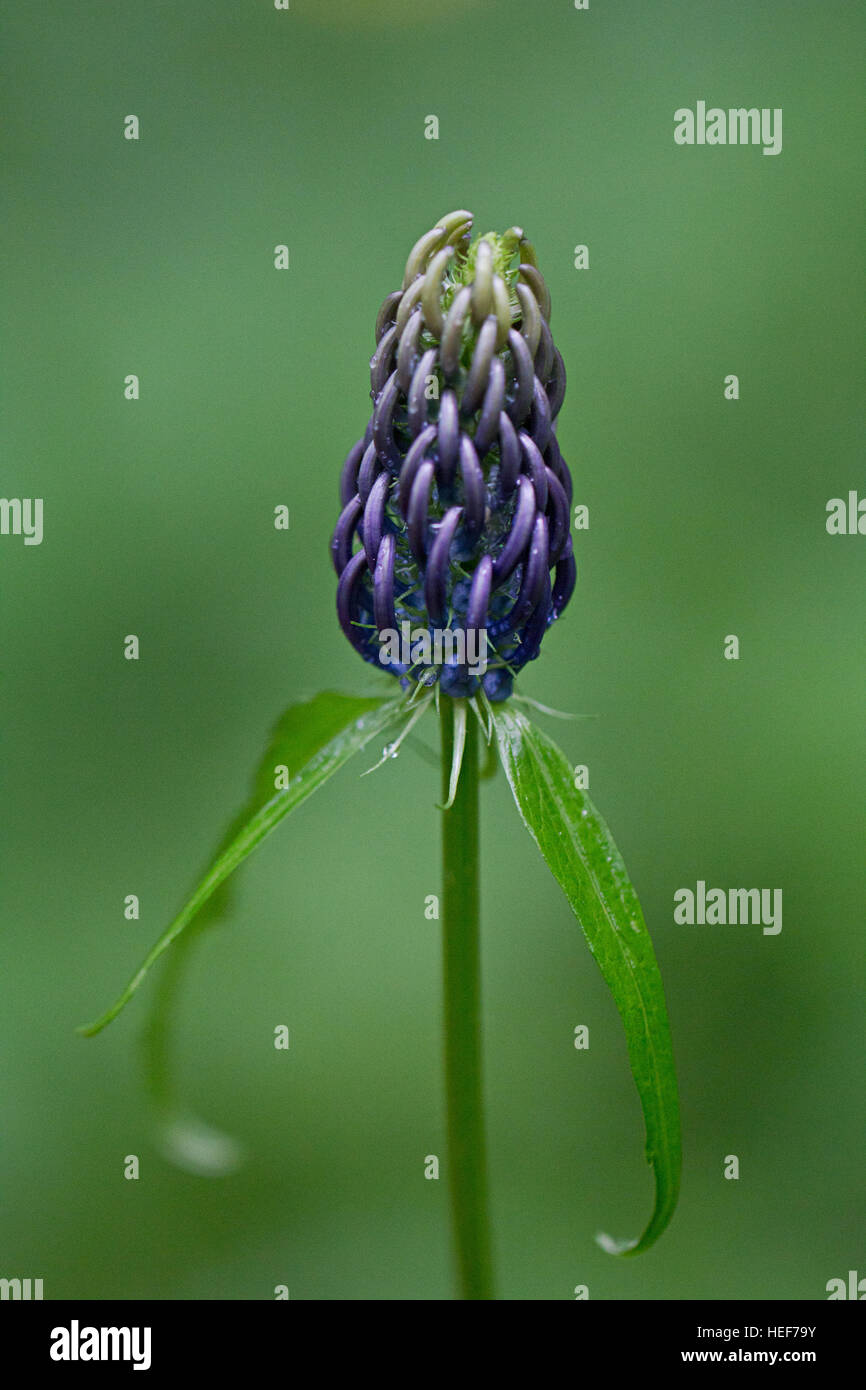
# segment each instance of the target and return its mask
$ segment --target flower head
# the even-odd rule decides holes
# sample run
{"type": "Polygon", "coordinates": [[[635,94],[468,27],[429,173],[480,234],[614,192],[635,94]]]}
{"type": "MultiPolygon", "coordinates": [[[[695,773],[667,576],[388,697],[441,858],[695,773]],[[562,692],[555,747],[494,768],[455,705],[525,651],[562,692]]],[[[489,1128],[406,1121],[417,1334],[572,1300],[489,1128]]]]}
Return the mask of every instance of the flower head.
{"type": "Polygon", "coordinates": [[[373,411],[363,437],[350,449],[341,474],[342,511],[331,544],[338,579],[337,612],[347,638],[363,658],[392,672],[405,686],[439,684],[444,694],[470,697],[481,687],[493,702],[510,696],[514,675],[538,654],[544,633],[566,606],[576,582],[570,526],[572,480],[557,443],[555,425],[565,392],[565,366],[549,332],[550,298],[532,247],[519,227],[471,239],[472,214],[460,210],[443,218],[415,244],[409,256],[401,288],[386,296],[376,322],[376,350],[370,362],[373,411]]]}

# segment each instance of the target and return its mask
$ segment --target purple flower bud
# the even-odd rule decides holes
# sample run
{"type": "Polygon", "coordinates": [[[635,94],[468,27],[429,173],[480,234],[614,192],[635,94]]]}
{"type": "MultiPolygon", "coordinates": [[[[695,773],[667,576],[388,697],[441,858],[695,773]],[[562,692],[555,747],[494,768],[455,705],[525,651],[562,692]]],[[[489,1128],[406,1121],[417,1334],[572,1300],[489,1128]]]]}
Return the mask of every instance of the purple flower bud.
{"type": "Polygon", "coordinates": [[[406,687],[438,681],[445,694],[468,697],[482,687],[493,702],[509,698],[515,674],[538,654],[544,633],[569,602],[577,577],[570,528],[572,481],[556,440],[556,421],[565,393],[565,368],[549,331],[550,297],[532,248],[519,228],[470,240],[471,214],[461,212],[442,219],[411,251],[401,289],[386,296],[376,321],[376,348],[370,362],[372,413],[363,437],[349,451],[340,477],[341,512],[330,547],[338,578],[337,611],[345,635],[364,659],[391,671],[406,687]],[[410,651],[394,647],[409,633],[410,651]]]}

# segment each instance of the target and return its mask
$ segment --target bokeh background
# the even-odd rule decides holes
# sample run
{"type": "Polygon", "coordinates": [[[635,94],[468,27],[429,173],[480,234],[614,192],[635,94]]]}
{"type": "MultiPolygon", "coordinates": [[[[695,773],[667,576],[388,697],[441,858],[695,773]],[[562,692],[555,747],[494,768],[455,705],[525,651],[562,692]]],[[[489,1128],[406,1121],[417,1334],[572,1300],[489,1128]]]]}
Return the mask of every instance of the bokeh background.
{"type": "Polygon", "coordinates": [[[437,773],[412,749],[363,781],[353,764],[278,831],[247,867],[235,913],[197,942],[177,998],[175,1083],[194,1113],[244,1146],[245,1163],[223,1176],[196,1176],[165,1160],[143,1085],[140,1042],[154,984],[98,1039],[73,1034],[108,1003],[180,904],[242,798],[272,722],[287,704],[325,687],[368,693],[372,678],[337,631],[328,547],[342,457],[365,427],[374,317],[417,236],[451,208],[472,208],[478,230],[524,225],[553,293],[552,327],[570,373],[559,438],[592,524],[578,540],[577,594],[520,689],[590,719],[551,726],[614,831],[643,901],[666,986],[681,1087],[685,1156],[681,1208],[658,1247],[633,1263],[602,1254],[593,1233],[638,1234],[653,1191],[619,1017],[565,903],[519,823],[502,776],[484,788],[484,985],[491,1180],[500,1296],[565,1300],[584,1282],[592,1299],[824,1298],[828,1279],[865,1268],[863,1184],[864,538],[826,535],[826,500],[865,486],[862,465],[862,9],[843,0],[624,3],[370,3],[158,0],[4,6],[6,210],[3,495],[44,497],[44,544],[2,537],[3,988],[1,1276],[43,1277],[46,1298],[270,1299],[278,1283],[301,1299],[436,1299],[452,1297],[446,1183],[423,1180],[424,1155],[444,1153],[438,929],[422,908],[438,887],[437,773]],[[673,892],[696,882],[784,889],[784,930],[674,926],[673,892]],[[696,103],[784,108],[783,149],[676,147],[672,113],[696,103]],[[722,659],[725,634],[740,636],[740,662],[722,659]],[[141,920],[123,919],[126,894],[141,895],[141,920]],[[140,636],[141,660],[123,660],[125,634],[140,636]],[[590,1051],[573,1050],[575,1024],[589,1024],[590,1051]],[[275,244],[290,246],[290,271],[273,269],[275,244]],[[140,375],[141,400],[124,400],[123,378],[140,375]],[[288,1054],[272,1047],[278,1023],[292,1030],[288,1054]],[[740,376],[740,401],[723,399],[726,374],[740,376]],[[128,113],[142,123],[137,144],[121,137],[128,113]],[[290,531],[274,531],[275,505],[290,507],[290,531]],[[123,1179],[125,1155],[140,1156],[140,1180],[123,1179]],[[589,245],[590,269],[573,269],[575,244],[589,245]],[[723,1179],[725,1155],[739,1155],[740,1180],[723,1179]],[[425,115],[439,116],[439,142],[424,140],[425,115]]]}

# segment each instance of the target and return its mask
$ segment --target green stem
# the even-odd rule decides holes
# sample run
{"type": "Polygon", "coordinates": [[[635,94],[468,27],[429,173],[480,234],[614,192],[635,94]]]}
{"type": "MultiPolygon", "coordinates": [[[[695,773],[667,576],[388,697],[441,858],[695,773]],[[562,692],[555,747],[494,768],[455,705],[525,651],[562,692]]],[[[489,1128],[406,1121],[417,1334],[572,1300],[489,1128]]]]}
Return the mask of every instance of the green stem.
{"type": "MultiPolygon", "coordinates": [[[[478,723],[470,710],[468,716],[462,769],[453,806],[443,812],[443,898],[442,902],[446,1105],[449,1183],[461,1298],[474,1300],[494,1299],[490,1248],[481,1062],[479,836],[478,801],[478,723]]],[[[454,741],[455,701],[441,697],[443,803],[447,802],[454,741]]]]}

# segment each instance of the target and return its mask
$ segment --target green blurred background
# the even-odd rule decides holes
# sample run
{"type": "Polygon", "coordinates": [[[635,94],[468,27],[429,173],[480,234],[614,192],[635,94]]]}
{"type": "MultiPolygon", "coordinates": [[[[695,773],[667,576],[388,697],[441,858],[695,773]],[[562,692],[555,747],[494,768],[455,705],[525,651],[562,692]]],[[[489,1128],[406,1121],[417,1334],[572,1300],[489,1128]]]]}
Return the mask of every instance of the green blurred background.
{"type": "Polygon", "coordinates": [[[862,256],[862,8],[845,0],[712,3],[438,3],[252,2],[5,4],[7,174],[3,495],[44,497],[44,544],[1,537],[2,603],[4,985],[0,1276],[44,1277],[46,1297],[267,1299],[283,1283],[295,1299],[438,1299],[452,1296],[446,1183],[423,1180],[423,1156],[444,1153],[438,924],[424,920],[424,896],[438,891],[437,774],[412,750],[363,781],[352,765],[271,839],[245,872],[238,909],[196,947],[179,1004],[175,1058],[180,1089],[198,1115],[244,1143],[247,1162],[222,1178],[183,1173],[161,1156],[142,1084],[140,1041],[154,983],[103,1036],[85,1042],[72,1030],[107,1005],[179,904],[240,801],[273,720],[288,703],[325,687],[369,692],[372,678],[337,630],[328,546],[343,455],[365,427],[374,317],[417,236],[453,207],[473,209],[478,231],[521,223],[535,244],[553,297],[552,327],[570,374],[559,437],[592,525],[578,540],[577,594],[520,688],[546,703],[596,717],[551,727],[614,831],[641,896],[665,981],[680,1077],[685,1154],[681,1208],[658,1247],[633,1263],[603,1255],[593,1234],[636,1235],[650,1212],[652,1186],[619,1017],[567,907],[519,822],[502,776],[484,789],[484,1034],[499,1293],[509,1299],[568,1299],[582,1282],[593,1299],[824,1298],[827,1279],[866,1269],[863,1191],[864,538],[826,535],[825,502],[860,487],[862,256]],[[673,111],[697,102],[784,108],[784,149],[676,147],[673,111]],[[674,926],[673,892],[696,883],[784,889],[784,930],[674,926]],[[140,636],[140,662],[122,659],[124,634],[140,636]],[[127,893],[141,895],[141,921],[123,920],[127,893]],[[740,636],[740,662],[722,659],[725,634],[740,636]],[[290,246],[290,271],[273,269],[275,244],[290,246]],[[140,375],[141,400],[124,400],[123,378],[140,375]],[[290,1052],[273,1050],[278,1023],[291,1027],[290,1052]],[[576,1024],[590,1026],[590,1051],[573,1050],[576,1024]],[[740,401],[723,399],[726,374],[740,376],[740,401]],[[137,144],[121,137],[128,113],[142,123],[137,144]],[[739,1155],[740,1181],[723,1179],[725,1155],[739,1155]],[[573,269],[575,244],[589,245],[590,269],[573,269]],[[439,115],[439,142],[424,140],[425,115],[439,115]],[[288,533],[272,528],[279,503],[292,511],[288,533]],[[140,1181],[122,1177],[129,1153],[140,1156],[140,1181]]]}

